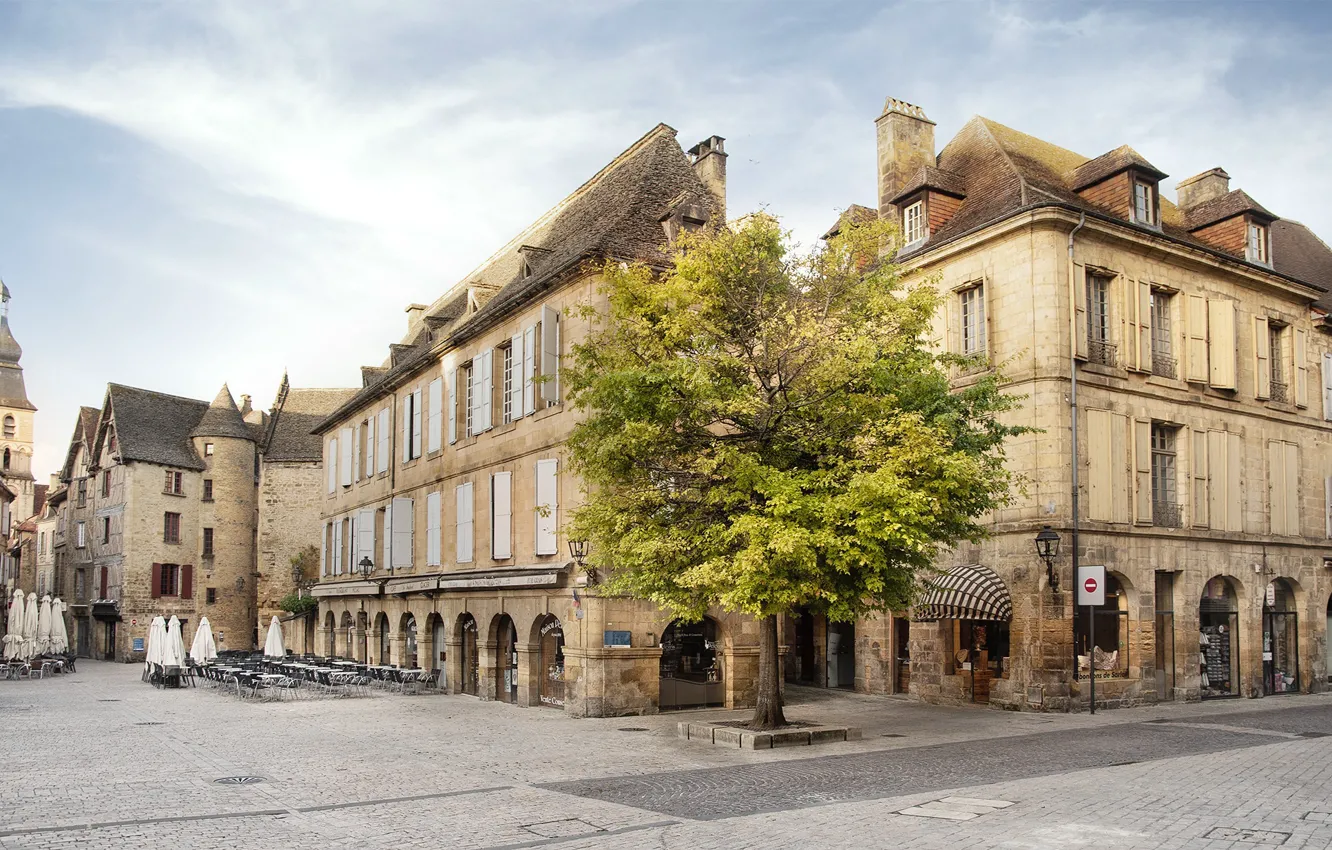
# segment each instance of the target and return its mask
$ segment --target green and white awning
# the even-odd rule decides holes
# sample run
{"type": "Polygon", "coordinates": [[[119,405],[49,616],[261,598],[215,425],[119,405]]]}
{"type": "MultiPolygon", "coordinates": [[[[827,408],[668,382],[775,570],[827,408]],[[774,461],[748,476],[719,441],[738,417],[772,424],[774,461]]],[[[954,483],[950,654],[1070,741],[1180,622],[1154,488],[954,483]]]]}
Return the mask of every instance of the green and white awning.
{"type": "Polygon", "coordinates": [[[987,567],[980,565],[956,566],[947,573],[929,582],[914,609],[912,620],[923,622],[951,619],[990,621],[1008,621],[1012,619],[1013,607],[1011,597],[1003,579],[987,567]]]}

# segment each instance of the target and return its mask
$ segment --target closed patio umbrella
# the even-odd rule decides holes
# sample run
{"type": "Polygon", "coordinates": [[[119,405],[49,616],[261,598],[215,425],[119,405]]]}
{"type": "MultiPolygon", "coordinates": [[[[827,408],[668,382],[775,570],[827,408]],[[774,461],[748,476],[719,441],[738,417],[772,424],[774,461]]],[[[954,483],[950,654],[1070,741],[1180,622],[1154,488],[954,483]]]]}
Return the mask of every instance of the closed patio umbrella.
{"type": "Polygon", "coordinates": [[[202,617],[190,648],[190,656],[197,664],[208,664],[215,660],[218,656],[217,650],[210,623],[207,617],[202,617]]]}
{"type": "Polygon", "coordinates": [[[37,646],[39,606],[35,592],[28,594],[24,610],[22,659],[29,660],[37,654],[37,646]]]}
{"type": "Polygon", "coordinates": [[[281,659],[286,657],[285,644],[281,627],[277,616],[273,616],[267,635],[264,651],[264,657],[281,659]]]}
{"type": "Polygon", "coordinates": [[[156,615],[150,625],[146,649],[145,663],[147,672],[151,672],[153,664],[162,664],[164,646],[166,635],[166,627],[164,618],[156,615]]]}
{"type": "Polygon", "coordinates": [[[163,658],[162,663],[164,667],[180,667],[184,665],[185,651],[182,638],[179,620],[174,614],[168,623],[163,648],[163,658]]]}
{"type": "Polygon", "coordinates": [[[23,592],[15,589],[8,611],[8,623],[4,643],[4,654],[6,659],[13,659],[20,658],[22,654],[22,632],[24,617],[24,609],[23,592]]]}
{"type": "Polygon", "coordinates": [[[52,618],[51,599],[49,595],[43,595],[39,609],[37,633],[36,654],[41,655],[50,651],[52,628],[52,618]]]}
{"type": "Polygon", "coordinates": [[[68,636],[64,618],[66,607],[62,600],[57,597],[52,602],[51,642],[49,651],[56,654],[62,654],[67,652],[69,647],[68,636]]]}

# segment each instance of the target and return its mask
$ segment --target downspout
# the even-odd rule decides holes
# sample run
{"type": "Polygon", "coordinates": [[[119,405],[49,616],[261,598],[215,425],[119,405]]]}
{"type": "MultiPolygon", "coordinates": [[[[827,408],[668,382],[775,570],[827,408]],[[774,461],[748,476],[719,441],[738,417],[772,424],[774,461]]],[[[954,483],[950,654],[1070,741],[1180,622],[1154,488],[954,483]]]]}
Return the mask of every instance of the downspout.
{"type": "MultiPolygon", "coordinates": [[[[1073,614],[1070,621],[1073,627],[1072,654],[1073,681],[1077,681],[1079,676],[1076,639],[1076,585],[1078,578],[1079,554],[1079,468],[1078,429],[1077,328],[1076,293],[1075,288],[1077,283],[1074,259],[1074,241],[1076,234],[1085,226],[1086,216],[1082,212],[1079,222],[1070,232],[1067,243],[1069,284],[1070,348],[1070,368],[1071,390],[1070,394],[1071,428],[1072,485],[1071,494],[1071,524],[1072,582],[1074,586],[1074,599],[1073,614]]],[[[1094,713],[1094,701],[1091,709],[1094,713]]]]}

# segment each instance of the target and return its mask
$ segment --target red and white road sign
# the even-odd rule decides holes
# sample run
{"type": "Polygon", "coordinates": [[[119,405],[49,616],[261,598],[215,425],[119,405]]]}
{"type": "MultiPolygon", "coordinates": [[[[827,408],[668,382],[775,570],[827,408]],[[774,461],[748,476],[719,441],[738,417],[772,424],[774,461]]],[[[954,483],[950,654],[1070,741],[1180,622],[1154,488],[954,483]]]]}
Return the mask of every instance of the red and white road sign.
{"type": "Polygon", "coordinates": [[[1105,566],[1080,566],[1077,605],[1102,606],[1105,602],[1105,566]]]}

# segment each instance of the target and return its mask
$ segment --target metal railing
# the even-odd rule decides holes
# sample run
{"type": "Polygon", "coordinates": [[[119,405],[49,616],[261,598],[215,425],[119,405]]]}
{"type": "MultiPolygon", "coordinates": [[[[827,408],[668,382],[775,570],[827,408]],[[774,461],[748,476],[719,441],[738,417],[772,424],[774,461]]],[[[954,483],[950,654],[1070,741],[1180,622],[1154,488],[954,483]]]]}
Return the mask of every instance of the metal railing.
{"type": "Polygon", "coordinates": [[[1104,340],[1088,339],[1088,362],[1112,367],[1116,365],[1117,359],[1117,346],[1113,343],[1104,340]]]}
{"type": "Polygon", "coordinates": [[[1154,500],[1152,504],[1152,521],[1155,526],[1174,528],[1182,527],[1182,506],[1177,503],[1154,500]]]}
{"type": "Polygon", "coordinates": [[[1287,403],[1289,400],[1287,384],[1275,381],[1270,381],[1270,392],[1269,397],[1272,402],[1281,403],[1287,403]]]}
{"type": "Polygon", "coordinates": [[[1174,379],[1177,374],[1177,360],[1173,357],[1157,352],[1153,352],[1152,357],[1152,375],[1174,379]]]}

